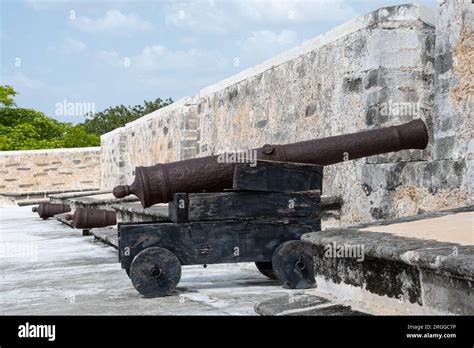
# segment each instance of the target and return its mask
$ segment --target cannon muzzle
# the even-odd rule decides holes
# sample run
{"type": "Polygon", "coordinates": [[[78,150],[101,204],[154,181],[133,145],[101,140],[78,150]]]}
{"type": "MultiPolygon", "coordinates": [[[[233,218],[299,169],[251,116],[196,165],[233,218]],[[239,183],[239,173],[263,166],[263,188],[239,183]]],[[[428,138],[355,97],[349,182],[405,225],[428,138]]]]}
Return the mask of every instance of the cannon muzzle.
{"type": "MultiPolygon", "coordinates": [[[[425,124],[420,118],[401,125],[363,131],[356,133],[281,145],[265,145],[261,148],[248,151],[256,154],[256,159],[265,160],[329,165],[349,160],[408,149],[425,149],[428,143],[428,134],[425,124]]],[[[188,193],[207,191],[208,192],[218,192],[231,187],[235,163],[221,162],[221,155],[217,155],[145,167],[141,166],[135,168],[135,181],[130,185],[116,186],[112,192],[117,199],[133,194],[137,196],[145,208],[154,204],[171,201],[173,193],[183,192],[188,193]]]]}
{"type": "Polygon", "coordinates": [[[42,202],[36,207],[32,207],[32,212],[37,213],[38,213],[39,217],[43,219],[47,219],[54,216],[55,215],[65,213],[71,211],[70,205],[68,205],[46,202],[42,202]]]}

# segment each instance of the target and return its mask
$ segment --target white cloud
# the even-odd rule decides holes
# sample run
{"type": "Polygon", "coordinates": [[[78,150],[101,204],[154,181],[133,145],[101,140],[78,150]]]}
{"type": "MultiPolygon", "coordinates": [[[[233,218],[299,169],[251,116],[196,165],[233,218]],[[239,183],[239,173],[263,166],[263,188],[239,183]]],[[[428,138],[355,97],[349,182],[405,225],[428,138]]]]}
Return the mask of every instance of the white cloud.
{"type": "Polygon", "coordinates": [[[195,0],[181,3],[173,2],[168,2],[165,8],[166,15],[165,19],[166,23],[181,29],[188,30],[194,32],[199,32],[219,34],[226,34],[230,31],[235,30],[235,22],[229,16],[235,9],[236,4],[232,1],[226,1],[225,6],[221,6],[222,3],[216,2],[212,0],[195,0]]]}
{"type": "Polygon", "coordinates": [[[17,91],[21,91],[26,89],[31,90],[39,90],[45,87],[42,81],[32,79],[28,77],[25,73],[20,71],[16,71],[6,72],[4,70],[4,76],[3,83],[13,86],[17,91]]]}
{"type": "Polygon", "coordinates": [[[298,0],[294,1],[288,0],[233,0],[216,2],[212,0],[189,0],[181,3],[173,2],[166,5],[166,23],[181,29],[198,32],[205,32],[217,34],[226,34],[240,31],[250,25],[266,25],[287,24],[287,25],[304,23],[349,20],[358,14],[347,1],[341,0],[337,1],[321,0],[298,0]]]}
{"type": "Polygon", "coordinates": [[[138,73],[170,73],[177,72],[181,73],[185,72],[198,74],[205,72],[214,72],[222,69],[226,67],[227,63],[226,59],[218,52],[204,49],[197,49],[193,48],[185,51],[174,51],[164,46],[158,45],[147,46],[138,54],[130,57],[122,56],[118,53],[114,51],[101,51],[98,56],[102,61],[114,67],[121,67],[125,68],[129,62],[129,68],[138,73]]]}
{"type": "Polygon", "coordinates": [[[49,45],[48,50],[58,53],[67,54],[83,54],[87,52],[87,46],[84,42],[70,38],[66,38],[62,43],[60,46],[50,46],[49,45]]]}
{"type": "Polygon", "coordinates": [[[279,34],[272,31],[264,30],[254,32],[247,38],[242,42],[241,47],[242,50],[250,52],[254,52],[256,50],[263,50],[265,51],[269,49],[273,50],[277,50],[286,49],[292,47],[298,43],[296,31],[286,30],[282,30],[279,34]]]}
{"type": "Polygon", "coordinates": [[[83,16],[70,21],[74,26],[84,31],[91,32],[104,32],[108,33],[125,32],[143,32],[153,30],[153,25],[147,21],[134,14],[124,14],[118,10],[114,9],[112,10],[108,10],[102,18],[94,19],[83,16]]]}
{"type": "Polygon", "coordinates": [[[71,54],[75,54],[84,52],[87,48],[86,44],[81,41],[69,38],[66,38],[61,47],[61,50],[65,53],[71,54]]]}
{"type": "Polygon", "coordinates": [[[272,31],[264,30],[253,32],[253,33],[239,44],[240,48],[241,58],[245,61],[249,61],[252,63],[257,63],[267,59],[285,50],[292,48],[300,43],[298,39],[296,31],[286,30],[282,30],[279,34],[272,31]]]}

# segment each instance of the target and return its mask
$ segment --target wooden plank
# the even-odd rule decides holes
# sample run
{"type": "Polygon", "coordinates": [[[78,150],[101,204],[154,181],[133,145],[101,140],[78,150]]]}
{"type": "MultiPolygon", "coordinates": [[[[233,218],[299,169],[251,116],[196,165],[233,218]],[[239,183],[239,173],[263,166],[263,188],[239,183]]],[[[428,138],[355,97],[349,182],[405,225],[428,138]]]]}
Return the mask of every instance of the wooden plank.
{"type": "Polygon", "coordinates": [[[322,190],[322,179],[323,167],[318,165],[310,164],[293,163],[269,161],[264,161],[258,160],[256,166],[252,167],[247,163],[237,163],[235,166],[233,181],[233,189],[253,191],[288,192],[292,192],[314,190],[322,190]]]}
{"type": "Polygon", "coordinates": [[[272,192],[234,192],[175,194],[172,201],[169,206],[171,220],[176,223],[206,221],[213,221],[239,219],[272,218],[276,217],[281,218],[312,217],[316,218],[320,216],[320,190],[286,193],[272,192]]]}
{"type": "Polygon", "coordinates": [[[252,262],[271,261],[275,249],[285,241],[300,239],[301,235],[313,231],[319,231],[321,226],[320,219],[289,219],[280,221],[276,220],[263,219],[261,220],[254,220],[207,222],[178,224],[170,223],[123,223],[119,224],[119,258],[124,269],[129,268],[133,259],[140,251],[152,246],[158,246],[172,251],[178,258],[182,265],[243,262],[252,262]]]}

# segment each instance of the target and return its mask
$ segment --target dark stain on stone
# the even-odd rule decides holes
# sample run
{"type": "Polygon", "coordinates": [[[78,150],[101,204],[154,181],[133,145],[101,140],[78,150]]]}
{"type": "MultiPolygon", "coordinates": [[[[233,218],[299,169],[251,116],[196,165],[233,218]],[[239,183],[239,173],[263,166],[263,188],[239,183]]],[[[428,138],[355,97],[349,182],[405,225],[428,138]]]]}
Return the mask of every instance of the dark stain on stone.
{"type": "Polygon", "coordinates": [[[238,92],[237,88],[235,88],[229,91],[229,102],[231,102],[238,96],[238,92]]]}
{"type": "Polygon", "coordinates": [[[317,110],[317,102],[313,102],[309,104],[306,109],[305,116],[307,117],[311,116],[315,114],[317,110]]]}
{"type": "Polygon", "coordinates": [[[400,162],[395,165],[395,166],[391,171],[389,177],[388,183],[386,189],[389,191],[395,191],[397,187],[401,186],[402,182],[401,181],[401,174],[403,170],[406,165],[406,162],[400,162]]]}
{"type": "Polygon", "coordinates": [[[257,122],[256,125],[257,128],[263,128],[267,125],[268,121],[269,120],[261,120],[257,122]]]}
{"type": "Polygon", "coordinates": [[[344,92],[349,93],[360,92],[362,88],[362,79],[359,77],[355,78],[344,78],[343,81],[343,88],[344,92]]]}
{"type": "Polygon", "coordinates": [[[422,304],[421,293],[421,284],[418,271],[415,267],[407,265],[401,262],[384,259],[379,257],[375,258],[366,256],[363,261],[358,261],[357,258],[338,258],[326,257],[326,246],[320,245],[316,245],[314,254],[315,270],[317,274],[322,275],[324,279],[338,284],[343,283],[357,287],[364,287],[368,291],[381,296],[387,296],[391,298],[396,298],[407,297],[411,303],[415,303],[422,304]]]}
{"type": "Polygon", "coordinates": [[[437,162],[428,162],[425,167],[423,174],[423,186],[426,187],[431,194],[436,194],[439,188],[435,186],[432,181],[432,177],[438,172],[439,168],[439,166],[437,162]]]}
{"type": "Polygon", "coordinates": [[[372,187],[370,185],[363,183],[362,186],[362,188],[364,192],[367,195],[365,196],[369,196],[373,191],[372,187]]]}
{"type": "Polygon", "coordinates": [[[388,215],[384,209],[380,207],[371,207],[369,211],[371,215],[375,220],[379,220],[387,218],[387,214],[388,215]]]}
{"type": "Polygon", "coordinates": [[[168,131],[168,127],[164,127],[163,130],[164,135],[167,135],[169,130],[168,131]]]}
{"type": "Polygon", "coordinates": [[[369,89],[370,88],[378,85],[378,79],[379,71],[378,69],[374,69],[369,72],[367,78],[365,85],[365,89],[369,89]]]}
{"type": "Polygon", "coordinates": [[[455,174],[457,175],[460,180],[461,182],[461,180],[464,175],[466,167],[466,164],[464,160],[460,160],[462,161],[456,161],[453,166],[455,174]]]}
{"type": "Polygon", "coordinates": [[[441,54],[438,55],[435,60],[435,70],[440,74],[442,74],[452,69],[453,65],[452,51],[448,51],[447,53],[441,54]]]}
{"type": "Polygon", "coordinates": [[[377,106],[375,105],[368,107],[366,114],[366,124],[367,126],[371,126],[375,124],[375,123],[378,118],[379,111],[377,106]]]}
{"type": "Polygon", "coordinates": [[[408,292],[409,303],[417,303],[421,304],[421,288],[418,271],[414,268],[405,266],[403,263],[380,259],[372,260],[366,261],[370,262],[369,271],[364,272],[366,279],[366,290],[379,295],[383,296],[385,295],[392,298],[399,298],[403,295],[406,295],[405,291],[408,292]],[[411,286],[407,286],[401,279],[408,279],[411,286]],[[400,277],[400,273],[406,275],[406,277],[400,277]]]}

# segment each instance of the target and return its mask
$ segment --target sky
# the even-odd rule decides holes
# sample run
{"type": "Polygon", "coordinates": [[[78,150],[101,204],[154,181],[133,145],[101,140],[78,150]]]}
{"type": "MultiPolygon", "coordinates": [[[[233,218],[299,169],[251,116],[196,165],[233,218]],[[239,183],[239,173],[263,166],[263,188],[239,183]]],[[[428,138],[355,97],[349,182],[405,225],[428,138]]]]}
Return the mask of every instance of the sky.
{"type": "MultiPolygon", "coordinates": [[[[201,89],[259,63],[354,18],[379,8],[408,2],[393,0],[340,1],[320,0],[293,1],[287,0],[196,0],[192,1],[128,0],[75,0],[0,0],[1,84],[12,85],[19,94],[16,98],[17,106],[36,109],[58,120],[76,123],[84,121],[84,113],[88,111],[100,111],[110,106],[142,104],[144,100],[170,97],[174,100],[194,95],[201,89]]],[[[425,0],[417,2],[435,9],[437,0],[425,0]]]]}

